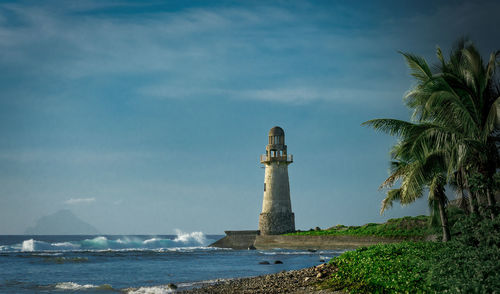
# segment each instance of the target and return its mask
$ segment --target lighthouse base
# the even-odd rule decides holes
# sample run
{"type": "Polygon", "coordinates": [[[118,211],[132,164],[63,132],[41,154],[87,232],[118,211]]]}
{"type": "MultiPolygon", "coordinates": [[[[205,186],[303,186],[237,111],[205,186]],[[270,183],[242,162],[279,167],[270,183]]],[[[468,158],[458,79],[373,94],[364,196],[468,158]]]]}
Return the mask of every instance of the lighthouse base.
{"type": "Polygon", "coordinates": [[[261,213],[259,217],[259,230],[262,235],[276,235],[293,232],[295,231],[294,213],[261,213]]]}

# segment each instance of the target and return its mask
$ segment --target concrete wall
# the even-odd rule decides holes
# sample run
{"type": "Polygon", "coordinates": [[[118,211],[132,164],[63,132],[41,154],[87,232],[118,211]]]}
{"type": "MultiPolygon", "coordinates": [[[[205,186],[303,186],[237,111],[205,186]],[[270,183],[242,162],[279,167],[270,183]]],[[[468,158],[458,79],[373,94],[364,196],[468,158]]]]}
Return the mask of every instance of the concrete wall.
{"type": "Polygon", "coordinates": [[[295,231],[294,217],[291,206],[288,172],[288,164],[285,162],[271,162],[266,164],[265,173],[265,189],[263,199],[262,212],[259,217],[259,229],[262,234],[281,234],[295,231]]]}
{"type": "Polygon", "coordinates": [[[257,249],[267,250],[276,248],[289,249],[298,249],[305,250],[310,249],[323,250],[350,249],[364,246],[368,246],[383,243],[394,243],[411,240],[422,240],[422,238],[390,238],[367,236],[366,237],[360,236],[294,236],[272,235],[258,235],[258,231],[241,231],[241,233],[230,234],[209,246],[222,248],[243,249],[248,249],[253,246],[257,249]]]}
{"type": "Polygon", "coordinates": [[[226,236],[210,245],[210,247],[227,248],[237,249],[241,250],[242,249],[248,249],[254,245],[256,237],[259,233],[259,231],[225,231],[226,236]]]}
{"type": "Polygon", "coordinates": [[[265,177],[264,181],[266,189],[265,189],[263,197],[262,213],[269,213],[273,212],[278,213],[292,213],[290,198],[290,193],[288,171],[288,165],[284,162],[272,162],[266,165],[265,170],[265,177]]]}
{"type": "Polygon", "coordinates": [[[321,249],[325,250],[330,249],[347,249],[373,245],[381,243],[397,243],[406,240],[410,240],[407,238],[393,238],[373,237],[369,236],[365,237],[355,236],[294,236],[272,235],[260,235],[256,237],[254,245],[256,249],[271,249],[275,248],[290,249],[321,249]]]}

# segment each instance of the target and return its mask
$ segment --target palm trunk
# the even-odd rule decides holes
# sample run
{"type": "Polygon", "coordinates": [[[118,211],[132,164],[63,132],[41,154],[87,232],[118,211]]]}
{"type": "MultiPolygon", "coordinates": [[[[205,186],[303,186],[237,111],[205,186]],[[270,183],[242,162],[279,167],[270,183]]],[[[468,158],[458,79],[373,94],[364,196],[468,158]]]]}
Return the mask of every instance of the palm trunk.
{"type": "Polygon", "coordinates": [[[466,200],[463,186],[459,186],[458,188],[459,200],[458,205],[460,209],[462,209],[468,216],[471,212],[467,206],[469,201],[466,200]]]}
{"type": "Polygon", "coordinates": [[[439,192],[437,194],[439,198],[438,201],[438,207],[440,215],[441,222],[443,235],[442,240],[444,242],[446,242],[450,240],[450,232],[448,224],[448,219],[445,208],[445,198],[444,193],[439,192]]]}
{"type": "Polygon", "coordinates": [[[478,203],[476,198],[474,194],[470,191],[467,179],[465,173],[463,169],[461,169],[461,173],[464,187],[469,193],[469,200],[470,212],[473,214],[478,215],[479,213],[478,207],[478,203]]]}
{"type": "Polygon", "coordinates": [[[496,200],[494,196],[492,194],[490,190],[491,189],[487,189],[486,194],[487,197],[490,214],[491,219],[494,220],[496,216],[496,200]]]}

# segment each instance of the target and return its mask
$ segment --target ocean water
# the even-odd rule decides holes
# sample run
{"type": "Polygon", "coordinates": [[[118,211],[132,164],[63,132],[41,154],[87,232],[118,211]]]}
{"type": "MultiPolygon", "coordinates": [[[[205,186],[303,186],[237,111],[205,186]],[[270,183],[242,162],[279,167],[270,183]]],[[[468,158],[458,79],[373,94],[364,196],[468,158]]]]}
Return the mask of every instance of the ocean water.
{"type": "Polygon", "coordinates": [[[254,276],[307,267],[320,264],[322,260],[327,260],[342,253],[342,251],[323,251],[311,252],[303,250],[240,250],[222,249],[207,247],[210,243],[224,236],[206,235],[200,232],[186,233],[178,232],[178,235],[164,235],[148,236],[144,235],[124,236],[111,235],[85,236],[80,235],[70,236],[30,236],[26,235],[0,236],[0,293],[110,293],[114,292],[131,293],[166,293],[173,292],[166,286],[172,282],[182,289],[196,287],[222,279],[254,276]],[[268,261],[270,265],[258,264],[262,261],[268,261]],[[273,264],[278,259],[284,264],[273,264]]]}

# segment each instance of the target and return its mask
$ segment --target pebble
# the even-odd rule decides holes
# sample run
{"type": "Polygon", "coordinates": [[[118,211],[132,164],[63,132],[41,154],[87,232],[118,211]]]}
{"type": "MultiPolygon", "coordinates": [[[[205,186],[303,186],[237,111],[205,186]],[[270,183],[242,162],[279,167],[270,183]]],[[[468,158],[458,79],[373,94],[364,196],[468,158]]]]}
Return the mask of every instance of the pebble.
{"type": "Polygon", "coordinates": [[[322,263],[321,267],[313,267],[292,271],[288,271],[267,275],[249,278],[242,278],[206,285],[204,287],[181,291],[176,293],[219,293],[223,294],[236,293],[252,294],[263,293],[335,293],[327,290],[318,290],[316,285],[320,278],[326,278],[337,269],[331,265],[322,263]]]}

